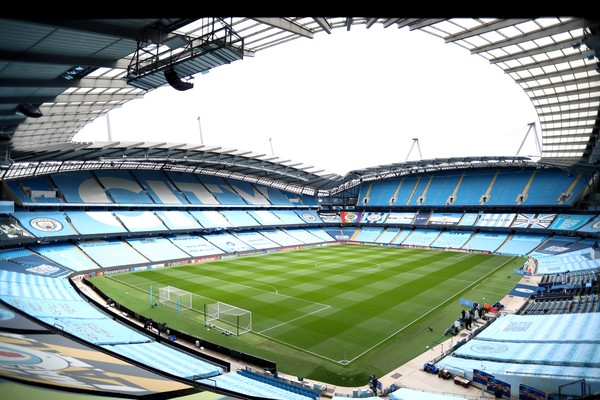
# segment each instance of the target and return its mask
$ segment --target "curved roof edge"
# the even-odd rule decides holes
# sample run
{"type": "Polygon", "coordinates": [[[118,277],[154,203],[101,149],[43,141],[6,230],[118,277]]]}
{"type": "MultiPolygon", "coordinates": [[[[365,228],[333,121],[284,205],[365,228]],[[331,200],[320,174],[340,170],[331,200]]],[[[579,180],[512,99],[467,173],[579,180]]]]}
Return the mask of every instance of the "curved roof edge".
{"type": "Polygon", "coordinates": [[[542,137],[542,160],[560,165],[589,164],[599,167],[600,149],[598,137],[600,96],[600,24],[598,19],[566,17],[508,18],[287,17],[229,17],[126,19],[0,19],[3,34],[0,38],[0,48],[5,66],[0,73],[0,149],[16,160],[14,153],[35,146],[51,146],[68,143],[83,126],[127,102],[142,97],[148,90],[166,85],[162,55],[180,56],[184,49],[196,49],[195,58],[185,58],[173,65],[179,77],[185,78],[255,55],[263,50],[299,39],[311,39],[320,34],[330,34],[337,29],[370,28],[378,24],[385,29],[400,29],[421,31],[463,48],[498,67],[523,89],[536,109],[542,137]],[[140,85],[140,79],[150,86],[140,85]]]}
{"type": "MultiPolygon", "coordinates": [[[[16,158],[0,164],[0,179],[11,180],[46,174],[113,169],[150,170],[168,171],[217,176],[245,181],[296,193],[314,196],[332,196],[357,186],[364,182],[382,180],[416,174],[448,170],[501,167],[540,168],[558,168],[573,172],[590,172],[570,165],[552,164],[536,161],[528,157],[463,157],[430,159],[383,165],[350,171],[344,176],[325,172],[303,164],[247,151],[210,146],[169,143],[144,143],[107,142],[103,143],[75,143],[59,145],[15,153],[16,158]]],[[[591,168],[592,173],[598,173],[597,169],[591,168]]]]}

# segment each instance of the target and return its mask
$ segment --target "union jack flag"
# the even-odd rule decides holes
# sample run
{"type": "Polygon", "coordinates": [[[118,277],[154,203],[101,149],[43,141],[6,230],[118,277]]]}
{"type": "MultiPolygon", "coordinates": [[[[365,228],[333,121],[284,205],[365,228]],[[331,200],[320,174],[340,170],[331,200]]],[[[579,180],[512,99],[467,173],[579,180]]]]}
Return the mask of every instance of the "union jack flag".
{"type": "Polygon", "coordinates": [[[511,227],[515,228],[534,229],[547,229],[550,225],[556,216],[556,214],[517,214],[516,218],[513,221],[511,227]]]}

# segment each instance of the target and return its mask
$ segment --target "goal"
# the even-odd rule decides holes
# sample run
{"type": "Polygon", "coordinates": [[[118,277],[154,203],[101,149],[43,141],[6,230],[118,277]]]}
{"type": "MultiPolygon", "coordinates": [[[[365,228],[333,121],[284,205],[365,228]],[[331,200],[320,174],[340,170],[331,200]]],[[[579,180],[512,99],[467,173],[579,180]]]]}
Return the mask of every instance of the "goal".
{"type": "Polygon", "coordinates": [[[210,327],[214,327],[221,330],[226,334],[233,334],[238,336],[244,333],[252,331],[252,312],[223,302],[218,302],[214,303],[204,304],[205,324],[210,327]]]}
{"type": "Polygon", "coordinates": [[[177,309],[177,312],[180,313],[186,310],[192,309],[192,293],[172,286],[165,287],[159,287],[159,303],[167,306],[173,308],[177,309]]]}

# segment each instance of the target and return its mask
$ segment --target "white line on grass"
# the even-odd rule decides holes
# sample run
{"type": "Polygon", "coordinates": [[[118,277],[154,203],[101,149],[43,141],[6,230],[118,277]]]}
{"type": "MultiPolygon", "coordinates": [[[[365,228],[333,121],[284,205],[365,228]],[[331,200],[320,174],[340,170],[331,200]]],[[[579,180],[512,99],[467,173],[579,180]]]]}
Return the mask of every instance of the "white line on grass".
{"type": "Polygon", "coordinates": [[[349,360],[344,360],[344,365],[349,364],[379,346],[383,343],[399,333],[406,329],[437,309],[460,294],[459,293],[464,291],[478,284],[482,281],[488,276],[508,263],[511,259],[500,265],[496,268],[490,271],[488,274],[484,275],[479,279],[455,294],[439,304],[435,307],[431,309],[427,312],[387,337],[364,351],[353,358],[349,360]]]}
{"type": "Polygon", "coordinates": [[[294,345],[287,342],[282,341],[267,335],[261,335],[257,332],[252,332],[254,333],[267,338],[273,341],[294,349],[299,351],[331,362],[338,363],[343,363],[339,361],[325,356],[321,354],[308,350],[305,348],[294,345]]]}
{"type": "MultiPolygon", "coordinates": [[[[275,295],[292,299],[308,303],[317,305],[323,307],[331,307],[325,304],[318,303],[306,300],[292,296],[282,294],[277,291],[274,293],[270,291],[253,286],[243,284],[212,277],[203,277],[217,281],[224,282],[230,284],[241,286],[247,288],[264,292],[271,294],[275,294],[275,295]]],[[[269,286],[268,284],[264,286],[269,286]]]]}
{"type": "Polygon", "coordinates": [[[270,330],[282,326],[286,325],[292,322],[320,312],[325,310],[331,307],[332,306],[326,305],[325,306],[319,309],[314,311],[295,318],[281,323],[260,331],[255,332],[261,335],[270,330]]]}
{"type": "MultiPolygon", "coordinates": [[[[277,289],[270,285],[260,284],[264,286],[271,287],[275,291],[274,293],[268,290],[262,289],[255,286],[252,286],[212,277],[201,275],[202,279],[209,279],[215,281],[224,282],[228,284],[231,284],[264,292],[278,296],[284,297],[313,305],[319,306],[321,308],[315,312],[321,311],[332,306],[321,303],[309,301],[304,299],[279,293],[277,289]]],[[[158,280],[154,280],[154,282],[159,282],[163,283],[167,281],[173,281],[171,280],[180,281],[182,277],[187,275],[196,277],[200,276],[198,274],[190,273],[188,274],[183,274],[176,277],[172,277],[164,279],[158,280]]],[[[110,278],[123,284],[140,289],[135,285],[131,285],[114,278],[116,276],[114,275],[110,278]]],[[[208,299],[212,301],[219,301],[214,299],[209,298],[200,294],[191,292],[195,296],[199,296],[203,298],[208,299]]],[[[147,283],[141,283],[137,285],[144,285],[147,283]]]]}
{"type": "Polygon", "coordinates": [[[505,289],[505,287],[504,285],[494,284],[489,282],[485,282],[486,287],[502,289],[505,289]]]}
{"type": "MultiPolygon", "coordinates": [[[[218,281],[250,288],[257,290],[261,290],[265,292],[272,293],[268,290],[257,288],[259,287],[223,280],[221,279],[193,273],[188,273],[161,279],[154,279],[153,282],[159,283],[163,283],[171,281],[180,281],[187,276],[200,277],[204,280],[205,279],[210,279],[218,281]]],[[[278,295],[285,296],[279,293],[277,288],[271,285],[260,283],[257,285],[271,288],[274,293],[278,295]]],[[[145,281],[136,285],[129,285],[131,286],[144,285],[148,284],[145,281]]],[[[116,279],[114,279],[118,282],[125,283],[116,279]]],[[[193,294],[203,296],[196,293],[193,294]]]]}
{"type": "MultiPolygon", "coordinates": [[[[515,257],[500,265],[482,277],[457,293],[419,317],[374,345],[359,354],[350,360],[339,361],[294,345],[279,340],[270,336],[262,334],[264,332],[286,324],[298,319],[323,311],[331,306],[320,303],[316,303],[290,296],[276,293],[277,296],[281,296],[321,306],[322,308],[291,320],[269,328],[260,332],[256,331],[254,333],[268,338],[273,341],[278,342],[290,347],[326,360],[346,365],[350,364],[365,354],[371,351],[383,343],[411,326],[455,297],[461,292],[481,283],[485,278],[514,259],[515,257]]],[[[255,287],[236,283],[212,277],[202,276],[203,279],[210,279],[250,288],[256,290],[260,290],[269,293],[273,293],[263,289],[259,289],[255,287]]],[[[173,280],[178,280],[182,279],[181,275],[176,277],[153,281],[155,282],[161,282],[173,280]]],[[[411,274],[419,276],[424,276],[415,273],[405,272],[407,274],[411,274]]],[[[199,275],[191,273],[186,275],[198,276],[199,275]]],[[[316,268],[321,263],[315,263],[316,268]]],[[[135,287],[138,285],[127,285],[135,287]]],[[[375,264],[380,268],[380,264],[375,264]]]]}

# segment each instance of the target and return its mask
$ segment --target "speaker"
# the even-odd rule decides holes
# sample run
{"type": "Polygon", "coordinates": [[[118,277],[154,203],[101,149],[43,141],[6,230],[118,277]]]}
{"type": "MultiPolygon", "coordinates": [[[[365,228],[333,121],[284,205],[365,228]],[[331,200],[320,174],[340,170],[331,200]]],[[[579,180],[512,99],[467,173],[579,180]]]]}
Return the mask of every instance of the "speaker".
{"type": "Polygon", "coordinates": [[[165,78],[171,87],[177,90],[181,91],[185,91],[193,88],[193,83],[187,82],[182,81],[175,70],[172,67],[165,69],[164,74],[165,78]]]}

